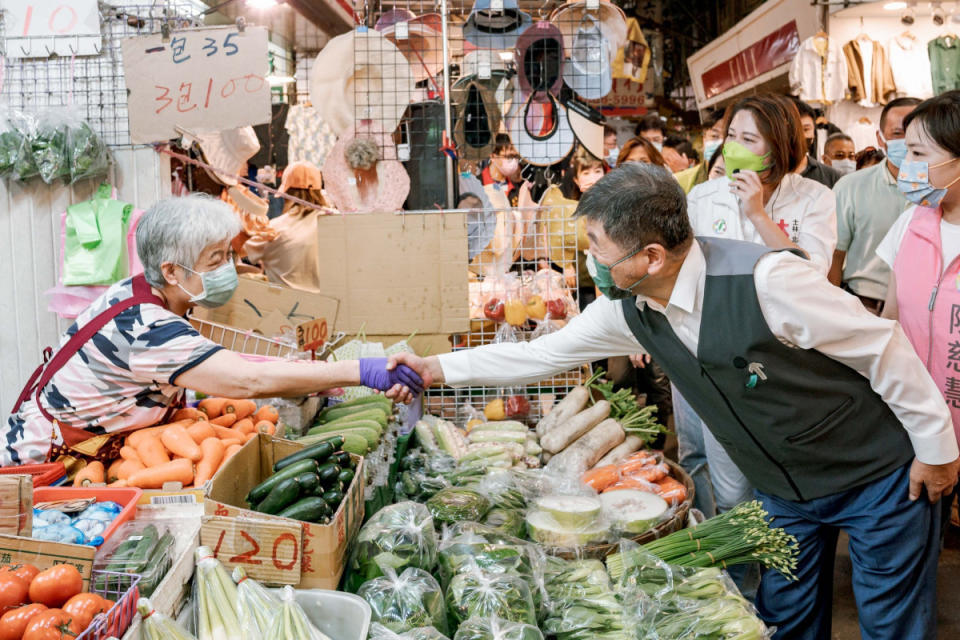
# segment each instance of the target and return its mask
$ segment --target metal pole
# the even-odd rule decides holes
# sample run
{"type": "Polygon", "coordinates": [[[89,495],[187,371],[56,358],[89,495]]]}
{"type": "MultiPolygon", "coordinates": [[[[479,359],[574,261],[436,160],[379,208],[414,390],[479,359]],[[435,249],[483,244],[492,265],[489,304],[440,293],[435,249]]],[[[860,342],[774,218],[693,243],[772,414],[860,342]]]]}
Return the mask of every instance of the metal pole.
{"type": "MultiPolygon", "coordinates": [[[[442,44],[443,66],[443,94],[446,138],[452,142],[452,123],[450,97],[449,54],[448,9],[447,0],[441,0],[440,7],[442,19],[442,44]]],[[[447,209],[455,208],[455,177],[454,159],[445,153],[446,161],[447,196],[447,209]]]]}

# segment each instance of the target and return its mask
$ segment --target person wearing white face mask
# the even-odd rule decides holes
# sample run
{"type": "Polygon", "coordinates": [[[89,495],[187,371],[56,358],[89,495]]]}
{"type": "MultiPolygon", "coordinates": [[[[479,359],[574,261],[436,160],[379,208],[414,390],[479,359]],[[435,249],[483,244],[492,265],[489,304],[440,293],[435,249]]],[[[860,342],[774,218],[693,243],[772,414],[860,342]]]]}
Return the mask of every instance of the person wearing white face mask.
{"type": "Polygon", "coordinates": [[[604,126],[604,159],[608,168],[612,168],[616,166],[616,161],[620,151],[617,145],[617,134],[616,130],[608,126],[604,126]]]}
{"type": "Polygon", "coordinates": [[[637,126],[635,130],[635,135],[642,137],[652,143],[658,152],[662,153],[664,142],[666,138],[666,126],[658,114],[653,113],[644,117],[637,126]]]}
{"type": "Polygon", "coordinates": [[[720,150],[724,140],[723,111],[718,111],[707,116],[702,123],[702,133],[703,153],[701,162],[690,169],[674,174],[683,189],[688,194],[696,186],[709,180],[709,166],[711,161],[720,150]]]}
{"type": "Polygon", "coordinates": [[[853,139],[842,133],[835,133],[830,135],[825,143],[824,152],[822,159],[825,165],[830,166],[842,175],[847,175],[856,171],[856,152],[853,139]]]}
{"type": "Polygon", "coordinates": [[[887,104],[881,114],[877,136],[878,145],[887,152],[887,160],[843,177],[834,187],[836,201],[838,240],[828,277],[833,284],[843,287],[858,297],[871,312],[880,313],[886,298],[890,269],[876,254],[877,247],[909,203],[897,188],[896,181],[900,166],[906,154],[904,120],[920,102],[917,98],[899,98],[887,104]]]}
{"type": "Polygon", "coordinates": [[[386,359],[371,358],[331,363],[322,362],[252,361],[201,336],[185,316],[194,306],[218,307],[230,300],[239,283],[230,246],[241,227],[229,205],[206,196],[194,195],[159,201],[140,218],[136,233],[137,252],[145,272],[115,284],[83,311],[61,339],[59,347],[26,384],[8,420],[4,447],[0,452],[0,467],[60,461],[74,474],[89,460],[108,461],[117,457],[124,433],[161,423],[182,405],[185,388],[209,395],[236,398],[296,397],[359,384],[386,391],[388,396],[407,402],[422,389],[422,381],[412,370],[388,369],[386,359]]]}

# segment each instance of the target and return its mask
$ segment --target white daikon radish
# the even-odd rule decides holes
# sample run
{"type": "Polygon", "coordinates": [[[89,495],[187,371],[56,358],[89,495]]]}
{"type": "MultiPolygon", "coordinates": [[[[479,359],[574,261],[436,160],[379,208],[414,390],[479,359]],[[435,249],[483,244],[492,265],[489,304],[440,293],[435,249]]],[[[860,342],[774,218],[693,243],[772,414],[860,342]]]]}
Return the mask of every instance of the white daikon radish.
{"type": "Polygon", "coordinates": [[[544,434],[567,419],[579,413],[586,405],[590,397],[590,392],[586,387],[578,386],[571,390],[564,399],[555,405],[546,416],[539,421],[536,427],[536,432],[538,436],[542,438],[544,434]]]}
{"type": "Polygon", "coordinates": [[[601,400],[592,407],[574,415],[549,430],[541,439],[540,443],[542,448],[547,451],[555,454],[564,450],[572,443],[596,426],[609,416],[611,409],[610,403],[605,400],[601,400]]]}
{"type": "Polygon", "coordinates": [[[641,449],[644,443],[643,439],[632,435],[627,435],[624,442],[613,449],[602,458],[593,468],[610,465],[618,464],[631,454],[641,449]]]}
{"type": "Polygon", "coordinates": [[[547,469],[562,471],[562,473],[580,475],[593,466],[608,452],[623,442],[625,438],[625,432],[618,422],[612,419],[606,419],[560,453],[554,456],[547,465],[547,469]]]}

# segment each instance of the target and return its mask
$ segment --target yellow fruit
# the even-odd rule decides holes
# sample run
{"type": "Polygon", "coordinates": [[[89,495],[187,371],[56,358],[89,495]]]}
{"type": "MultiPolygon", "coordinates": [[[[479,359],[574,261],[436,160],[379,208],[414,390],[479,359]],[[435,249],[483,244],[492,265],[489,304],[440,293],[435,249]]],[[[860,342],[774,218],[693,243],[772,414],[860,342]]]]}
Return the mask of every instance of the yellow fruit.
{"type": "Polygon", "coordinates": [[[504,401],[500,398],[493,400],[486,405],[484,409],[484,415],[488,421],[497,421],[504,420],[506,416],[504,401]]]}

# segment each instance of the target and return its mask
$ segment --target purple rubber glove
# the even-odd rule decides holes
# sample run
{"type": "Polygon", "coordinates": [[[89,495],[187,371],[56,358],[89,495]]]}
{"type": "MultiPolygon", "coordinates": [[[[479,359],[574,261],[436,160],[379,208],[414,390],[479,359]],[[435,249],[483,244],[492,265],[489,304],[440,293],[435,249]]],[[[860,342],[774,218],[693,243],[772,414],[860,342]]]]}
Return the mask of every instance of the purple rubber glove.
{"type": "Polygon", "coordinates": [[[421,378],[414,370],[403,364],[398,365],[392,370],[386,370],[387,358],[360,358],[359,363],[360,379],[363,386],[382,391],[387,391],[397,384],[408,387],[415,395],[423,392],[423,382],[421,378]]]}

